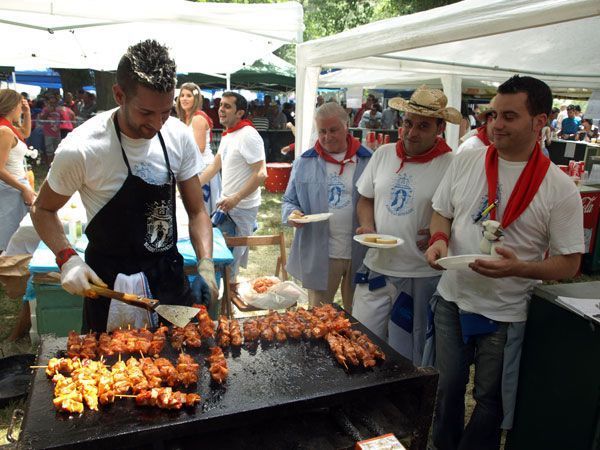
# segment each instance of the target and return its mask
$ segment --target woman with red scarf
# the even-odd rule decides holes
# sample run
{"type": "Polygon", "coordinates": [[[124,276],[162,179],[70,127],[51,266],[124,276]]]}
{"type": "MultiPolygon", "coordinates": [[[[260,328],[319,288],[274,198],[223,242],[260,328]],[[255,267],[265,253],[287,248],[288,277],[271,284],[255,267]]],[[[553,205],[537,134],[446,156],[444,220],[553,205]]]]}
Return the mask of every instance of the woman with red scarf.
{"type": "Polygon", "coordinates": [[[5,250],[12,235],[17,229],[22,218],[26,215],[36,196],[28,182],[24,162],[24,158],[27,148],[24,139],[29,136],[31,129],[31,119],[29,105],[18,92],[10,89],[1,89],[0,94],[0,251],[5,250]],[[21,123],[21,115],[23,115],[23,122],[19,129],[14,125],[21,123]]]}
{"type": "MultiPolygon", "coordinates": [[[[203,98],[199,87],[194,83],[189,82],[182,85],[180,89],[180,93],[177,99],[176,109],[179,119],[191,128],[205,165],[208,166],[213,163],[214,157],[211,146],[213,123],[212,119],[202,110],[203,98]]],[[[204,199],[206,203],[209,216],[216,210],[216,203],[219,198],[221,191],[221,179],[219,173],[209,181],[209,183],[203,186],[204,199]]]]}

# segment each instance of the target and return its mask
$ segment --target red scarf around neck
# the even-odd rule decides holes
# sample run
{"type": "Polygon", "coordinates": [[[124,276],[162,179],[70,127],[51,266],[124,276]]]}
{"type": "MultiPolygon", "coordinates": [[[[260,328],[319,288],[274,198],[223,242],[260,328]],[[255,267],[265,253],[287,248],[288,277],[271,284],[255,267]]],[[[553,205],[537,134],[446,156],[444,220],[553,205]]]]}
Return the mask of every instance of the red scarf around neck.
{"type": "Polygon", "coordinates": [[[477,128],[477,133],[476,135],[482,142],[486,147],[490,145],[491,145],[491,141],[489,139],[486,128],[486,124],[483,125],[477,128]]]}
{"type": "Polygon", "coordinates": [[[254,127],[253,123],[249,120],[245,119],[239,122],[234,126],[223,131],[222,136],[226,136],[228,134],[236,131],[246,126],[249,126],[254,127]]]}
{"type": "Polygon", "coordinates": [[[414,156],[407,155],[404,146],[403,139],[400,137],[396,143],[396,154],[401,160],[400,168],[395,172],[399,174],[405,163],[425,163],[430,161],[439,156],[452,151],[451,149],[441,137],[436,138],[435,145],[430,150],[423,154],[414,156]]]}
{"type": "MultiPolygon", "coordinates": [[[[539,142],[536,142],[534,149],[513,190],[507,204],[502,217],[501,226],[505,229],[523,213],[535,196],[545,176],[550,165],[550,160],[544,156],[541,150],[539,142]]],[[[488,147],[486,155],[485,164],[486,175],[488,186],[488,204],[493,203],[496,199],[498,180],[498,151],[493,144],[488,147]]],[[[496,220],[496,208],[491,210],[490,217],[492,220],[496,220]]]]}
{"type": "Polygon", "coordinates": [[[315,150],[321,158],[322,158],[327,162],[340,165],[340,170],[339,175],[342,175],[345,165],[349,163],[353,163],[352,159],[358,151],[361,145],[360,141],[352,136],[351,134],[347,134],[346,138],[347,148],[344,158],[341,162],[337,160],[328,152],[323,148],[318,140],[316,142],[314,146],[315,150]]]}
{"type": "Polygon", "coordinates": [[[24,137],[22,135],[13,125],[11,122],[4,117],[0,117],[0,126],[4,125],[8,127],[15,134],[18,139],[25,143],[24,137]]]}

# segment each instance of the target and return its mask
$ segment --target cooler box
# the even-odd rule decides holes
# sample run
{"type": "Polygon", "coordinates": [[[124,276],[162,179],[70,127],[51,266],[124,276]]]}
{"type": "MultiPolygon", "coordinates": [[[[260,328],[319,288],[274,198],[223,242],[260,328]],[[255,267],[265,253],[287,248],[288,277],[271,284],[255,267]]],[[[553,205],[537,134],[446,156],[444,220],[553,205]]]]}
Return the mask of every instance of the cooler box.
{"type": "Polygon", "coordinates": [[[39,335],[52,333],[60,337],[67,336],[69,331],[74,330],[80,332],[82,325],[82,318],[83,298],[81,297],[72,295],[63,290],[59,284],[50,284],[38,283],[34,281],[34,286],[36,294],[36,305],[35,312],[37,323],[37,332],[39,335]]]}
{"type": "Polygon", "coordinates": [[[288,184],[291,172],[292,166],[290,163],[267,163],[267,177],[265,181],[265,187],[269,192],[276,193],[285,192],[288,184]]]}

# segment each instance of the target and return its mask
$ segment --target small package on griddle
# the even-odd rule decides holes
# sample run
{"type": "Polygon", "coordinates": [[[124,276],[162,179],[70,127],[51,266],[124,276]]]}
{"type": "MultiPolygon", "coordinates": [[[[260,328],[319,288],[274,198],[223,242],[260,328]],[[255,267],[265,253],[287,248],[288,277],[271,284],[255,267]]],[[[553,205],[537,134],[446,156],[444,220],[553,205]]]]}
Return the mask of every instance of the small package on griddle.
{"type": "Polygon", "coordinates": [[[283,309],[288,308],[298,303],[306,303],[308,299],[307,294],[304,290],[292,281],[281,281],[278,277],[270,276],[265,276],[240,283],[238,290],[239,295],[244,302],[254,307],[262,309],[283,309]]]}

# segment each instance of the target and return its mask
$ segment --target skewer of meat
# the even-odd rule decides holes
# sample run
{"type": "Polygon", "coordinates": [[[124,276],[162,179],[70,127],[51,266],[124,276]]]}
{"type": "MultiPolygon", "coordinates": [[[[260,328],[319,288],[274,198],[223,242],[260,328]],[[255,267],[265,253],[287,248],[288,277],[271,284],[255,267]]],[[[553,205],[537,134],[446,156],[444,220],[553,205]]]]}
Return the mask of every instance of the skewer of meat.
{"type": "Polygon", "coordinates": [[[257,341],[260,336],[260,331],[258,327],[258,322],[253,319],[249,319],[244,322],[243,329],[243,334],[245,343],[257,341]]]}
{"type": "Polygon", "coordinates": [[[215,336],[215,327],[214,323],[210,317],[208,313],[207,309],[205,305],[200,305],[196,304],[192,306],[199,308],[200,310],[197,315],[198,321],[198,327],[200,334],[202,338],[211,338],[215,336]]]}
{"type": "Polygon", "coordinates": [[[191,356],[184,353],[181,353],[178,358],[178,363],[176,367],[178,374],[178,382],[186,387],[190,386],[189,385],[197,383],[198,379],[199,364],[195,362],[195,361],[191,356]]]}
{"type": "Polygon", "coordinates": [[[241,331],[240,325],[238,321],[232,318],[229,322],[230,342],[232,346],[237,347],[241,346],[243,341],[241,331]]]}
{"type": "Polygon", "coordinates": [[[229,320],[226,316],[221,315],[218,320],[217,333],[217,342],[220,347],[224,348],[229,346],[231,342],[230,329],[229,320]]]}
{"type": "Polygon", "coordinates": [[[148,406],[157,407],[163,409],[181,409],[183,406],[188,407],[193,407],[201,401],[201,397],[197,394],[193,393],[188,394],[178,391],[174,391],[169,387],[164,388],[154,388],[148,391],[144,391],[140,393],[135,397],[136,405],[141,406],[148,406]]]}
{"type": "Polygon", "coordinates": [[[218,383],[223,383],[226,379],[228,375],[228,370],[227,363],[224,356],[223,352],[221,348],[217,346],[211,348],[211,355],[207,359],[210,364],[209,370],[212,379],[218,383]]]}

